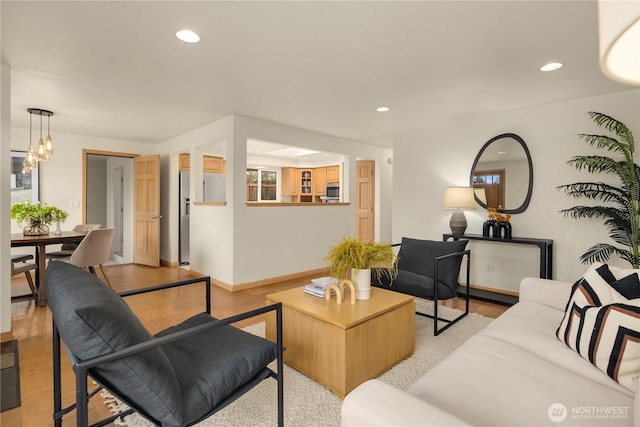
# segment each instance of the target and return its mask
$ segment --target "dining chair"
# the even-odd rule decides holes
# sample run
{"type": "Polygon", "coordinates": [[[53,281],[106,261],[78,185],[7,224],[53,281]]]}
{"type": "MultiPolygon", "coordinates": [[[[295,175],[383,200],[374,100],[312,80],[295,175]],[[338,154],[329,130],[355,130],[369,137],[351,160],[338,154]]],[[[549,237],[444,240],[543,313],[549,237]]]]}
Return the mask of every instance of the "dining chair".
{"type": "MultiPolygon", "coordinates": [[[[79,243],[75,242],[71,242],[67,243],[63,243],[59,251],[53,251],[46,254],[47,259],[57,259],[70,257],[71,255],[77,247],[79,243]]],[[[73,229],[74,232],[88,232],[92,230],[101,228],[103,226],[100,224],[77,224],[73,229]]]]}
{"type": "Polygon", "coordinates": [[[37,264],[25,262],[34,258],[33,255],[27,254],[22,254],[20,255],[13,255],[11,258],[11,277],[24,273],[27,279],[28,284],[31,290],[33,296],[36,301],[38,301],[37,290],[34,284],[33,278],[31,274],[31,270],[37,269],[37,264]]]}
{"type": "Polygon", "coordinates": [[[90,230],[83,240],[79,243],[77,248],[73,252],[68,262],[89,271],[96,276],[95,266],[99,266],[106,283],[111,287],[108,277],[103,266],[109,259],[111,247],[115,230],[114,228],[102,228],[90,230]]]}

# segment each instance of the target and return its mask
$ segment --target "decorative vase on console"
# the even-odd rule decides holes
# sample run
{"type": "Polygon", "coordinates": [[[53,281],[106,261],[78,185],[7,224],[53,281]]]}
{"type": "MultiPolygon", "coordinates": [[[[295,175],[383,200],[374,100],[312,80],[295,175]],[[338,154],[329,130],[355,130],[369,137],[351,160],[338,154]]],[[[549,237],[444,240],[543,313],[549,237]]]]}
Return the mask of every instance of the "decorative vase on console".
{"type": "Polygon", "coordinates": [[[483,225],[483,236],[486,237],[491,237],[495,236],[496,232],[495,230],[496,230],[497,221],[493,220],[494,219],[490,219],[486,221],[485,221],[483,225]]]}
{"type": "Polygon", "coordinates": [[[487,208],[488,215],[488,219],[483,226],[483,236],[488,237],[508,239],[512,239],[512,226],[510,222],[511,215],[509,214],[504,215],[498,212],[496,208],[491,208],[487,208]]]}
{"type": "Polygon", "coordinates": [[[495,236],[494,237],[506,239],[511,239],[512,237],[512,227],[510,222],[506,221],[499,221],[497,223],[495,236]]]}

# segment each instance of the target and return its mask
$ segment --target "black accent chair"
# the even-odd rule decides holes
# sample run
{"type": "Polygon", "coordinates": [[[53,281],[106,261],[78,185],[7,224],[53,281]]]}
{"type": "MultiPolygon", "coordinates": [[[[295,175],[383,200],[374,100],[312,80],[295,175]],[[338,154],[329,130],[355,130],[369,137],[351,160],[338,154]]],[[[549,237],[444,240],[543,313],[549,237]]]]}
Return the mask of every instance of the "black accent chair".
{"type": "Polygon", "coordinates": [[[380,272],[372,271],[371,285],[434,301],[434,311],[433,315],[417,312],[416,314],[434,319],[434,336],[438,335],[469,314],[469,284],[470,250],[465,250],[468,240],[462,240],[449,242],[422,240],[403,237],[402,243],[391,245],[400,248],[398,254],[398,273],[396,277],[391,279],[385,270],[380,272]],[[465,311],[459,316],[452,320],[438,317],[438,301],[454,298],[460,296],[466,300],[465,311]],[[466,277],[466,284],[463,291],[459,291],[458,277],[460,273],[461,264],[465,255],[467,260],[466,277]],[[444,327],[438,328],[439,321],[447,323],[444,327]]]}
{"type": "Polygon", "coordinates": [[[92,426],[103,426],[135,411],[156,425],[169,426],[189,426],[206,419],[238,398],[269,376],[277,380],[277,403],[278,425],[283,426],[282,306],[278,303],[221,320],[210,317],[210,277],[198,278],[125,292],[118,294],[93,275],[75,266],[60,261],[52,261],[47,272],[48,302],[53,315],[54,426],[61,426],[63,416],[76,409],[76,426],[89,426],[87,401],[103,387],[132,409],[92,424],[92,426]],[[205,282],[206,312],[194,316],[179,324],[152,336],[124,301],[123,297],[205,282]],[[274,343],[231,326],[233,323],[272,311],[276,312],[277,342],[274,343]],[[61,338],[64,343],[75,374],[76,384],[76,402],[68,407],[62,408],[60,353],[61,338]],[[90,394],[87,389],[88,376],[100,385],[90,394]],[[266,366],[277,359],[277,373],[266,366]]]}

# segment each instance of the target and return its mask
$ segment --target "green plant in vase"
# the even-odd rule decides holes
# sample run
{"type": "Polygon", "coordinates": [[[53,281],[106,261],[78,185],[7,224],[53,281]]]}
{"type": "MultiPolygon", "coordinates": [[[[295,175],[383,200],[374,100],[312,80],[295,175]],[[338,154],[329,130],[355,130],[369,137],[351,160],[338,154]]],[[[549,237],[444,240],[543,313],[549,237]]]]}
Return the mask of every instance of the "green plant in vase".
{"type": "Polygon", "coordinates": [[[17,222],[19,226],[23,227],[23,235],[44,235],[49,234],[49,225],[55,222],[63,222],[68,218],[68,213],[54,206],[50,206],[42,202],[25,202],[14,204],[11,208],[10,217],[17,222]]]}
{"type": "Polygon", "coordinates": [[[329,262],[329,275],[339,280],[345,278],[348,272],[351,272],[351,278],[357,289],[357,299],[368,299],[370,295],[370,289],[371,269],[375,267],[375,272],[379,275],[386,270],[393,278],[397,273],[397,257],[395,252],[389,244],[372,241],[366,242],[350,236],[344,236],[336,245],[332,247],[325,259],[329,262]]]}

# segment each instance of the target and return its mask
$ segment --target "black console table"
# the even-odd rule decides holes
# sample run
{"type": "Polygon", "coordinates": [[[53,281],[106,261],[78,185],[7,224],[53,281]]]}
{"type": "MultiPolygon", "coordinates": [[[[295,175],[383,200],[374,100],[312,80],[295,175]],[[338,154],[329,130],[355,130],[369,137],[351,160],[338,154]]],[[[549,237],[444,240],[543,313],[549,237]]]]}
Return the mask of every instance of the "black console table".
{"type": "MultiPolygon", "coordinates": [[[[494,242],[498,243],[515,244],[533,245],[538,247],[540,251],[539,266],[539,278],[552,279],[553,239],[522,238],[516,237],[510,239],[502,238],[496,238],[473,234],[468,234],[460,235],[449,233],[443,234],[443,242],[450,239],[457,240],[461,239],[494,242]]],[[[473,291],[472,296],[485,300],[511,305],[517,301],[517,297],[510,297],[492,292],[475,290],[473,291]]]]}

